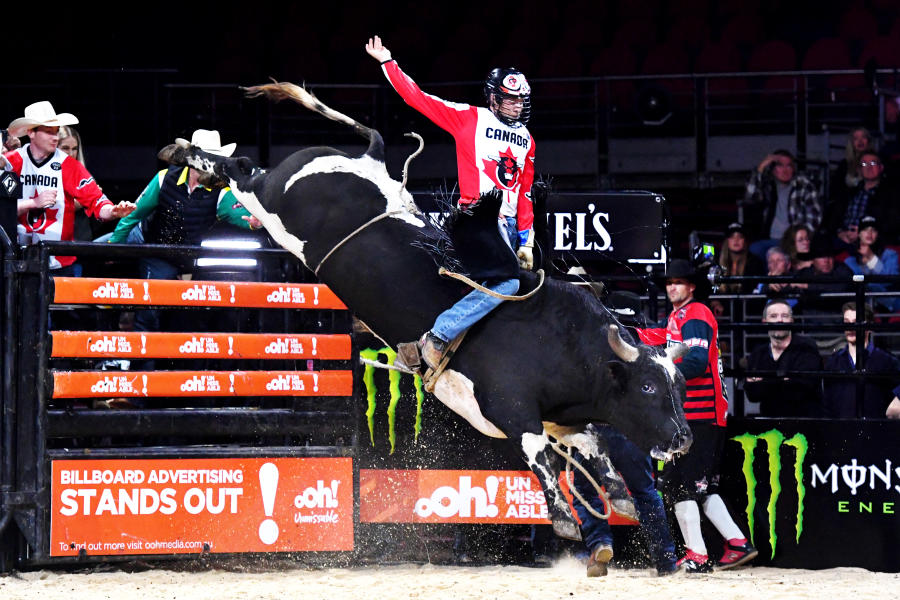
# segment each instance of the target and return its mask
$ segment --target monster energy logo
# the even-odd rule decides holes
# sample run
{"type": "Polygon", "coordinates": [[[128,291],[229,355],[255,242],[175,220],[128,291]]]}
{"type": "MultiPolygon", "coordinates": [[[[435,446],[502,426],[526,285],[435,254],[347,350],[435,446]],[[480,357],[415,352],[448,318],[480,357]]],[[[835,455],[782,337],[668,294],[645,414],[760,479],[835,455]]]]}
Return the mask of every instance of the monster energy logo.
{"type": "Polygon", "coordinates": [[[781,446],[793,447],[794,451],[794,464],[793,475],[797,490],[796,533],[796,542],[798,543],[803,530],[803,513],[805,493],[803,466],[808,449],[807,437],[799,433],[788,439],[778,430],[774,429],[756,436],[748,433],[730,438],[741,445],[743,452],[743,461],[742,470],[745,477],[747,493],[747,505],[746,512],[752,542],[754,538],[754,515],[756,504],[756,487],[757,481],[754,473],[755,451],[758,441],[762,440],[766,444],[768,459],[770,494],[767,509],[769,524],[769,540],[772,558],[774,558],[777,543],[776,522],[777,501],[782,491],[780,478],[782,469],[781,460],[781,446]]]}
{"type": "MultiPolygon", "coordinates": [[[[389,430],[390,454],[394,453],[396,438],[396,408],[400,398],[400,383],[403,373],[396,370],[389,370],[388,374],[389,386],[389,402],[386,413],[388,417],[389,430]]],[[[375,369],[372,365],[366,364],[363,377],[367,398],[367,409],[366,413],[371,445],[374,445],[374,417],[376,410],[376,396],[378,391],[375,382],[374,375],[375,369]]],[[[421,430],[422,407],[424,398],[422,382],[420,375],[414,375],[414,384],[417,403],[414,431],[416,441],[421,430]]],[[[384,347],[379,350],[368,348],[360,352],[360,357],[373,361],[378,361],[380,356],[384,356],[388,365],[393,365],[397,355],[395,351],[388,347],[384,347]]]]}

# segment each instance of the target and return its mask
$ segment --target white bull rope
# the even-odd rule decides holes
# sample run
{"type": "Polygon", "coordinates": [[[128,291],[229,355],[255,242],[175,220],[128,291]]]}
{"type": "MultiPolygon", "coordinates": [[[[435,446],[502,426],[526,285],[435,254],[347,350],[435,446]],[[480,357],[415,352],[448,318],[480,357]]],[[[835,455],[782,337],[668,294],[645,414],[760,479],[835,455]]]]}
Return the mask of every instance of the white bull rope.
{"type": "MultiPolygon", "coordinates": [[[[563,445],[557,441],[552,441],[549,446],[566,461],[566,480],[570,481],[571,466],[574,465],[586,478],[593,486],[608,508],[606,513],[598,513],[581,494],[573,484],[569,488],[575,498],[595,517],[606,520],[610,517],[612,512],[611,503],[608,495],[588,471],[577,461],[571,455],[571,447],[566,446],[566,451],[562,449],[563,445]]],[[[377,368],[397,371],[407,374],[416,375],[417,372],[407,368],[360,357],[359,363],[377,368]]]]}
{"type": "Polygon", "coordinates": [[[571,466],[574,465],[594,487],[598,494],[603,500],[608,512],[604,514],[597,512],[579,492],[573,483],[569,488],[575,498],[579,500],[589,513],[598,518],[606,520],[611,516],[612,510],[608,494],[602,489],[600,485],[586,469],[577,461],[571,455],[571,447],[566,446],[566,451],[562,450],[562,444],[557,441],[552,441],[549,445],[557,454],[565,459],[566,463],[566,480],[569,481],[569,477],[571,466]]]}
{"type": "MultiPolygon", "coordinates": [[[[424,150],[424,140],[420,135],[414,132],[403,134],[408,137],[413,137],[419,141],[419,148],[409,156],[404,163],[403,172],[403,177],[399,194],[401,201],[404,205],[406,210],[416,215],[421,216],[421,212],[415,204],[407,201],[403,193],[407,183],[408,169],[410,162],[424,150]]],[[[331,249],[321,260],[314,270],[314,274],[318,276],[318,273],[321,267],[332,254],[347,242],[369,226],[385,218],[393,216],[404,212],[403,210],[394,210],[379,215],[371,219],[346,236],[331,249]]]]}
{"type": "Polygon", "coordinates": [[[449,271],[442,266],[439,270],[439,275],[445,275],[463,282],[475,289],[496,298],[507,301],[520,301],[525,300],[533,296],[543,286],[545,277],[543,269],[540,269],[536,272],[539,277],[539,281],[536,287],[529,292],[523,295],[511,295],[501,294],[479,284],[467,276],[457,273],[449,271]]]}

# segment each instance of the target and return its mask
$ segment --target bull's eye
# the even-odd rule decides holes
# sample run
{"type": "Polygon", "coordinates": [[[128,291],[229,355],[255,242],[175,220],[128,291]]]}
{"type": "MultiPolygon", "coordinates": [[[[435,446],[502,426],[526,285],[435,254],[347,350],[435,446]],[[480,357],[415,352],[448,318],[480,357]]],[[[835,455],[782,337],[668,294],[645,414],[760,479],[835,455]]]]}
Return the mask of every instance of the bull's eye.
{"type": "Polygon", "coordinates": [[[651,394],[655,393],[656,389],[654,385],[651,383],[644,383],[642,386],[641,391],[646,394],[651,394]]]}

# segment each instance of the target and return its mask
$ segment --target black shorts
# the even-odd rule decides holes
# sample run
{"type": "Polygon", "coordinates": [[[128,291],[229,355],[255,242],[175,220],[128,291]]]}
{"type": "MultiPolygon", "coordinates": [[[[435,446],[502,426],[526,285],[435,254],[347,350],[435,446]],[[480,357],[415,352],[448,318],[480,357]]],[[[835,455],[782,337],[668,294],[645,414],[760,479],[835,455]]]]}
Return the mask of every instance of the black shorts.
{"type": "Polygon", "coordinates": [[[664,467],[661,479],[661,489],[668,499],[674,503],[692,499],[701,502],[708,495],[718,493],[722,452],[724,447],[726,429],[711,423],[690,423],[693,436],[693,443],[687,455],[677,457],[664,467]]]}

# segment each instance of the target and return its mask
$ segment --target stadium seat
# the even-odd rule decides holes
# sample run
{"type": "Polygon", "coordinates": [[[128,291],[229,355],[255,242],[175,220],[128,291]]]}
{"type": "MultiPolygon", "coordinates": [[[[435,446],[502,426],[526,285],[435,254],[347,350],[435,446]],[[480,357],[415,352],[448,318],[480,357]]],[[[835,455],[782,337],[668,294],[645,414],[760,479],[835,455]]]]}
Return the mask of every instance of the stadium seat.
{"type": "MultiPolygon", "coordinates": [[[[777,71],[792,71],[797,69],[797,59],[796,52],[790,43],[780,40],[770,40],[754,47],[747,61],[747,71],[752,72],[777,71]]],[[[761,85],[756,87],[762,92],[761,101],[765,103],[779,103],[793,99],[796,83],[796,78],[789,76],[770,76],[765,78],[761,85]]]]}
{"type": "Polygon", "coordinates": [[[756,45],[753,49],[747,61],[747,70],[752,72],[767,71],[783,71],[796,69],[797,65],[796,51],[790,43],[780,40],[772,40],[756,45]]]}
{"type": "MultiPolygon", "coordinates": [[[[564,39],[548,52],[544,53],[535,71],[534,78],[548,78],[579,77],[583,76],[584,68],[582,56],[569,40],[564,39]]],[[[580,94],[583,87],[581,82],[543,82],[535,92],[545,96],[571,96],[580,94]]]]}
{"type": "MultiPolygon", "coordinates": [[[[742,70],[740,53],[735,45],[729,41],[723,40],[718,42],[708,41],[700,50],[694,62],[694,73],[736,73],[742,70]]],[[[742,104],[747,102],[749,86],[748,80],[744,77],[728,77],[726,78],[713,78],[708,81],[707,88],[710,104],[742,104]]]]}
{"type": "Polygon", "coordinates": [[[627,47],[639,54],[644,54],[650,48],[656,44],[658,39],[658,33],[657,26],[651,21],[643,19],[633,19],[623,23],[616,28],[612,43],[611,45],[615,47],[627,47]]]}
{"type": "Polygon", "coordinates": [[[763,21],[757,12],[744,12],[742,11],[732,17],[722,26],[720,34],[720,39],[729,41],[733,43],[740,49],[747,48],[748,50],[765,39],[763,21]]]}
{"type": "Polygon", "coordinates": [[[862,50],[856,64],[860,67],[864,67],[870,59],[875,59],[879,67],[900,67],[900,38],[892,36],[878,36],[867,41],[862,50]]]}
{"type": "Polygon", "coordinates": [[[693,15],[678,16],[675,21],[668,27],[668,31],[665,44],[680,45],[691,55],[695,55],[704,44],[709,36],[709,27],[708,22],[703,16],[693,15]]]}
{"type": "Polygon", "coordinates": [[[809,47],[804,56],[801,65],[801,70],[823,70],[846,69],[852,68],[849,49],[845,39],[837,37],[819,38],[809,47]]]}
{"type": "MultiPolygon", "coordinates": [[[[648,75],[686,74],[691,72],[689,57],[685,49],[679,44],[661,44],[650,49],[642,65],[641,74],[648,75]]],[[[661,78],[655,83],[671,94],[674,106],[680,108],[686,108],[693,105],[694,84],[692,79],[688,78],[671,79],[661,78]]]]}
{"type": "Polygon", "coordinates": [[[837,19],[837,36],[848,42],[863,42],[878,36],[878,24],[873,14],[864,8],[859,6],[853,6],[837,19]]]}
{"type": "MultiPolygon", "coordinates": [[[[879,68],[895,68],[900,67],[900,38],[889,36],[879,36],[868,41],[863,48],[857,61],[857,66],[863,69],[870,60],[874,60],[879,68]]],[[[900,84],[895,73],[878,75],[877,81],[881,87],[892,88],[896,87],[900,84]]]]}
{"type": "MultiPolygon", "coordinates": [[[[810,77],[810,97],[815,101],[844,102],[848,101],[865,102],[871,93],[866,89],[864,76],[857,74],[842,74],[818,78],[810,77]]],[[[811,45],[805,54],[801,66],[802,70],[826,70],[849,69],[853,67],[847,42],[843,39],[838,37],[820,38],[811,45]]]]}
{"type": "MultiPolygon", "coordinates": [[[[599,52],[589,64],[587,71],[588,76],[598,77],[624,75],[633,75],[638,72],[637,58],[634,52],[627,46],[612,46],[599,52]]],[[[629,106],[634,103],[635,88],[633,82],[629,81],[609,82],[609,97],[602,100],[617,106],[629,106]]],[[[601,94],[605,94],[605,88],[601,88],[601,94]]]]}

